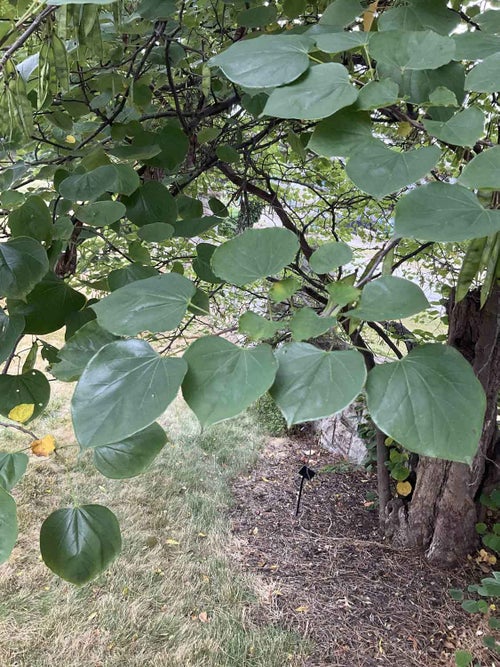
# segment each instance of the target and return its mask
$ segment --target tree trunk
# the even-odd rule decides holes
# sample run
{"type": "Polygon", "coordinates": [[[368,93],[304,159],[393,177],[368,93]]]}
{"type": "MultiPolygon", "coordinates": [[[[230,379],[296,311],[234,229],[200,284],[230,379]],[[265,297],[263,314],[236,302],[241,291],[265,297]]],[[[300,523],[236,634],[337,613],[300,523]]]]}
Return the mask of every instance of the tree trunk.
{"type": "Polygon", "coordinates": [[[457,348],[470,362],[486,393],[487,405],[479,447],[471,467],[464,464],[421,457],[417,470],[417,480],[413,496],[409,506],[393,501],[387,505],[387,533],[397,545],[424,550],[430,562],[441,567],[451,567],[463,560],[477,545],[477,534],[474,527],[478,519],[478,497],[488,487],[493,488],[499,482],[500,446],[497,427],[497,400],[500,387],[500,350],[499,339],[500,317],[500,288],[497,286],[481,310],[478,292],[469,293],[461,303],[451,303],[449,310],[449,343],[457,348]]]}

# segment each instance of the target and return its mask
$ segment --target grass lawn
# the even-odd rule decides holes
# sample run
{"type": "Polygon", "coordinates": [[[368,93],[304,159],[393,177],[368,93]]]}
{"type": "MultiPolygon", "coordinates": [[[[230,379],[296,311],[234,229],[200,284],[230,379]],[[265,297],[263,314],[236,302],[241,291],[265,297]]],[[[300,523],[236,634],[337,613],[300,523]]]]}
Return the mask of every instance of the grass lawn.
{"type": "MultiPolygon", "coordinates": [[[[49,411],[31,426],[38,436],[53,433],[61,450],[49,459],[38,459],[30,455],[29,471],[12,492],[18,504],[20,535],[10,560],[0,567],[0,666],[5,667],[114,667],[224,667],[301,665],[308,646],[299,638],[261,619],[266,619],[266,586],[256,575],[243,574],[232,555],[239,547],[230,532],[226,511],[230,505],[229,480],[252,465],[264,436],[249,414],[212,428],[202,434],[193,416],[179,399],[161,420],[170,440],[149,472],[128,481],[107,480],[94,470],[90,453],[79,460],[69,419],[70,386],[55,381],[49,411]],[[83,503],[101,503],[110,507],[120,519],[124,551],[105,574],[79,589],[55,577],[41,562],[38,546],[40,524],[53,510],[70,505],[73,499],[83,503]]],[[[29,444],[29,438],[10,429],[0,429],[0,451],[14,451],[29,444]]]]}

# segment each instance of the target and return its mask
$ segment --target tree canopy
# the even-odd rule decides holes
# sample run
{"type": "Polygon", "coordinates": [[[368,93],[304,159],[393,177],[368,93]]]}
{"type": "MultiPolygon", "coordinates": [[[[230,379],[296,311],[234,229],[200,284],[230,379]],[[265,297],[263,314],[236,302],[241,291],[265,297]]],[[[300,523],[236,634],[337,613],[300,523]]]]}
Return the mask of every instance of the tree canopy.
{"type": "MultiPolygon", "coordinates": [[[[439,333],[435,337],[410,324],[434,307],[436,284],[447,284],[457,304],[478,287],[482,308],[498,302],[500,242],[498,119],[500,11],[481,7],[485,3],[436,0],[311,2],[294,0],[264,4],[240,0],[55,2],[48,4],[2,1],[0,27],[0,204],[2,209],[0,255],[0,414],[28,435],[50,400],[49,376],[76,384],[72,401],[72,420],[82,456],[90,449],[96,468],[105,475],[122,479],[145,471],[167,440],[158,420],[180,390],[203,427],[234,417],[269,390],[290,426],[339,413],[363,393],[376,428],[412,453],[472,464],[494,403],[472,364],[439,333]],[[32,346],[15,373],[19,342],[29,335],[32,346]],[[45,336],[63,328],[65,345],[59,350],[45,336]],[[337,342],[324,350],[314,340],[327,332],[337,342]],[[46,363],[46,372],[35,369],[38,353],[46,363]]],[[[45,563],[61,577],[80,585],[100,573],[120,551],[120,528],[109,508],[78,503],[49,516],[41,529],[41,550],[45,563]]],[[[10,490],[24,474],[28,460],[24,452],[3,452],[0,461],[1,561],[7,560],[17,537],[16,509],[10,490]]],[[[49,454],[55,443],[36,437],[49,454]]]]}

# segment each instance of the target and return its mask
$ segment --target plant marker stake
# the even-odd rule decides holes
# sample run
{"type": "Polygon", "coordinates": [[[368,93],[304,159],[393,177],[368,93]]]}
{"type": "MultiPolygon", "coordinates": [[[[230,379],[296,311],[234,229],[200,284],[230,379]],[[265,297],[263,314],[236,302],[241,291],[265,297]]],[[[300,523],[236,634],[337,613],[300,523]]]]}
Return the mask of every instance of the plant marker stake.
{"type": "Polygon", "coordinates": [[[303,466],[298,473],[301,477],[300,487],[299,490],[296,508],[296,512],[295,516],[298,516],[300,508],[300,505],[303,488],[304,482],[306,480],[312,480],[315,475],[315,471],[310,468],[303,466]]]}

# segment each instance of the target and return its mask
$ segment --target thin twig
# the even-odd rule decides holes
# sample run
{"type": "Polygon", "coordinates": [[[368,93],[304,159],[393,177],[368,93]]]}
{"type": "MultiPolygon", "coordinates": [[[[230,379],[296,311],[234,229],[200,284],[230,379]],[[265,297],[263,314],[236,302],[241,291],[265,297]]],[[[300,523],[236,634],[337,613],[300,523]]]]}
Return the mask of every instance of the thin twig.
{"type": "Polygon", "coordinates": [[[28,435],[35,440],[39,440],[38,436],[31,431],[19,425],[0,422],[0,426],[7,428],[12,428],[20,431],[28,435]]]}
{"type": "Polygon", "coordinates": [[[368,322],[368,326],[374,330],[379,336],[390,348],[396,355],[398,359],[402,359],[403,355],[401,352],[389,337],[376,323],[372,322],[368,322]]]}

